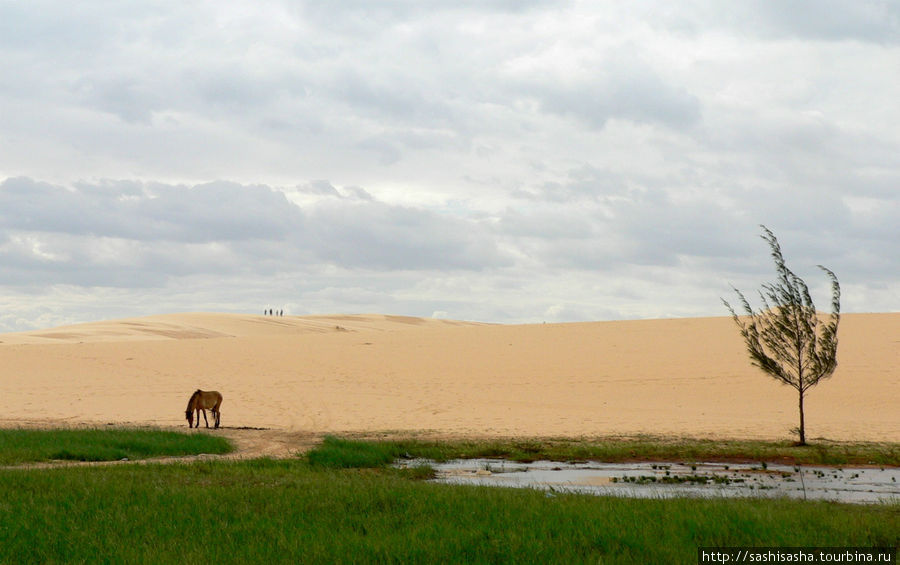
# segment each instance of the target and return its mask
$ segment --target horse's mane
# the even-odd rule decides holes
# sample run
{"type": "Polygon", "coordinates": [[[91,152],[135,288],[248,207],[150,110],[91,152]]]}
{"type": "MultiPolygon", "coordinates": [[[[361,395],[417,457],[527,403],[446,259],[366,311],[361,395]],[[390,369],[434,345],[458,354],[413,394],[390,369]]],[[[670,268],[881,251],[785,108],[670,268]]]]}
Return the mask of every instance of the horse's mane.
{"type": "Polygon", "coordinates": [[[186,412],[190,412],[194,403],[195,398],[199,395],[201,394],[201,390],[197,389],[192,395],[189,400],[187,405],[186,412]]]}

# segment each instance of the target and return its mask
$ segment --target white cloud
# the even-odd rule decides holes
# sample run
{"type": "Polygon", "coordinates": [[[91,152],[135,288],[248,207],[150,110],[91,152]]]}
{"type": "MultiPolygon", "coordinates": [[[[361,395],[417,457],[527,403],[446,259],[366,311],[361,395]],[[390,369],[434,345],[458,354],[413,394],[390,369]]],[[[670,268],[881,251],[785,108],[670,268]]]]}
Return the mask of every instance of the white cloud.
{"type": "Polygon", "coordinates": [[[900,301],[900,266],[897,261],[900,122],[900,13],[895,2],[740,2],[630,3],[565,1],[431,2],[267,2],[74,4],[45,0],[0,4],[0,253],[0,310],[4,329],[169,309],[259,310],[271,301],[301,312],[357,309],[502,321],[722,314],[718,300],[730,283],[748,289],[769,278],[771,267],[756,224],[765,223],[779,236],[792,267],[813,279],[817,262],[833,268],[847,288],[844,310],[896,310],[900,301]]]}

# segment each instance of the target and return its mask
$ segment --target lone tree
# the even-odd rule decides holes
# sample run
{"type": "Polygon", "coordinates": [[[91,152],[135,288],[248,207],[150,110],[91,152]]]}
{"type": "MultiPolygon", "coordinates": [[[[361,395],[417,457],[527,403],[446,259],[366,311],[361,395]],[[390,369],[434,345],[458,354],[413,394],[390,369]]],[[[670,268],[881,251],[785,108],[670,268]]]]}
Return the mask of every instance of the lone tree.
{"type": "Polygon", "coordinates": [[[764,308],[755,312],[745,297],[737,288],[732,287],[738,296],[743,307],[744,316],[739,316],[726,300],[721,300],[731,313],[744,339],[753,364],[775,379],[796,389],[799,395],[799,445],[806,445],[804,417],[804,396],[809,389],[834,373],[837,365],[837,333],[840,316],[840,287],[835,274],[824,266],[818,265],[831,280],[832,314],[826,319],[820,319],[805,282],[787,267],[775,235],[765,226],[761,224],[764,234],[760,236],[769,244],[778,275],[777,282],[763,285],[759,293],[764,308]]]}

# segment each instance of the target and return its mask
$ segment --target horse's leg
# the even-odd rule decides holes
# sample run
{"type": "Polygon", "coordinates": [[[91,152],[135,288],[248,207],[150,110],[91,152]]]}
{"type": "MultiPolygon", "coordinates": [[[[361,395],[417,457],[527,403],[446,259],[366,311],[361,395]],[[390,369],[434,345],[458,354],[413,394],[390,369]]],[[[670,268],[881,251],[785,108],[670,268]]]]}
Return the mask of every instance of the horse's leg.
{"type": "Polygon", "coordinates": [[[217,400],[217,401],[213,407],[213,411],[215,416],[215,428],[218,429],[220,424],[220,414],[221,416],[220,408],[223,400],[221,394],[219,394],[217,400]]]}
{"type": "Polygon", "coordinates": [[[199,409],[195,409],[195,415],[196,425],[193,427],[198,428],[199,426],[199,419],[200,413],[199,409]]]}
{"type": "Polygon", "coordinates": [[[207,410],[203,409],[203,414],[206,426],[206,428],[209,428],[207,416],[206,411],[207,410]]]}

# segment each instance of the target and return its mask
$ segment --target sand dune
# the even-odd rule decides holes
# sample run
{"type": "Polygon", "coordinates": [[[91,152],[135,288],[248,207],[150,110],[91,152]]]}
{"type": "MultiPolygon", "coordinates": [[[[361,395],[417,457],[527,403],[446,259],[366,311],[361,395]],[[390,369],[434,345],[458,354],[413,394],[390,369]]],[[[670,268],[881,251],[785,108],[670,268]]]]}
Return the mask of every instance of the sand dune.
{"type": "MultiPolygon", "coordinates": [[[[0,425],[55,423],[186,425],[183,416],[188,396],[195,388],[218,389],[224,394],[223,427],[263,427],[302,432],[421,431],[474,436],[573,436],[650,434],[753,438],[787,438],[797,423],[796,393],[750,367],[739,335],[730,318],[712,318],[527,325],[497,325],[380,315],[277,317],[226,314],[188,313],[99,322],[17,334],[0,334],[0,425]]],[[[839,367],[834,377],[814,388],[807,399],[807,432],[810,438],[900,441],[900,313],[843,315],[840,330],[839,367]]]]}
{"type": "Polygon", "coordinates": [[[200,339],[226,337],[239,338],[259,336],[294,335],[306,333],[328,333],[336,331],[388,331],[409,326],[431,326],[478,325],[473,323],[411,317],[370,314],[366,315],[331,315],[292,317],[259,316],[213,313],[182,313],[151,316],[80,324],[39,331],[0,334],[0,343],[13,344],[79,343],[105,341],[139,341],[157,339],[200,339]]]}

